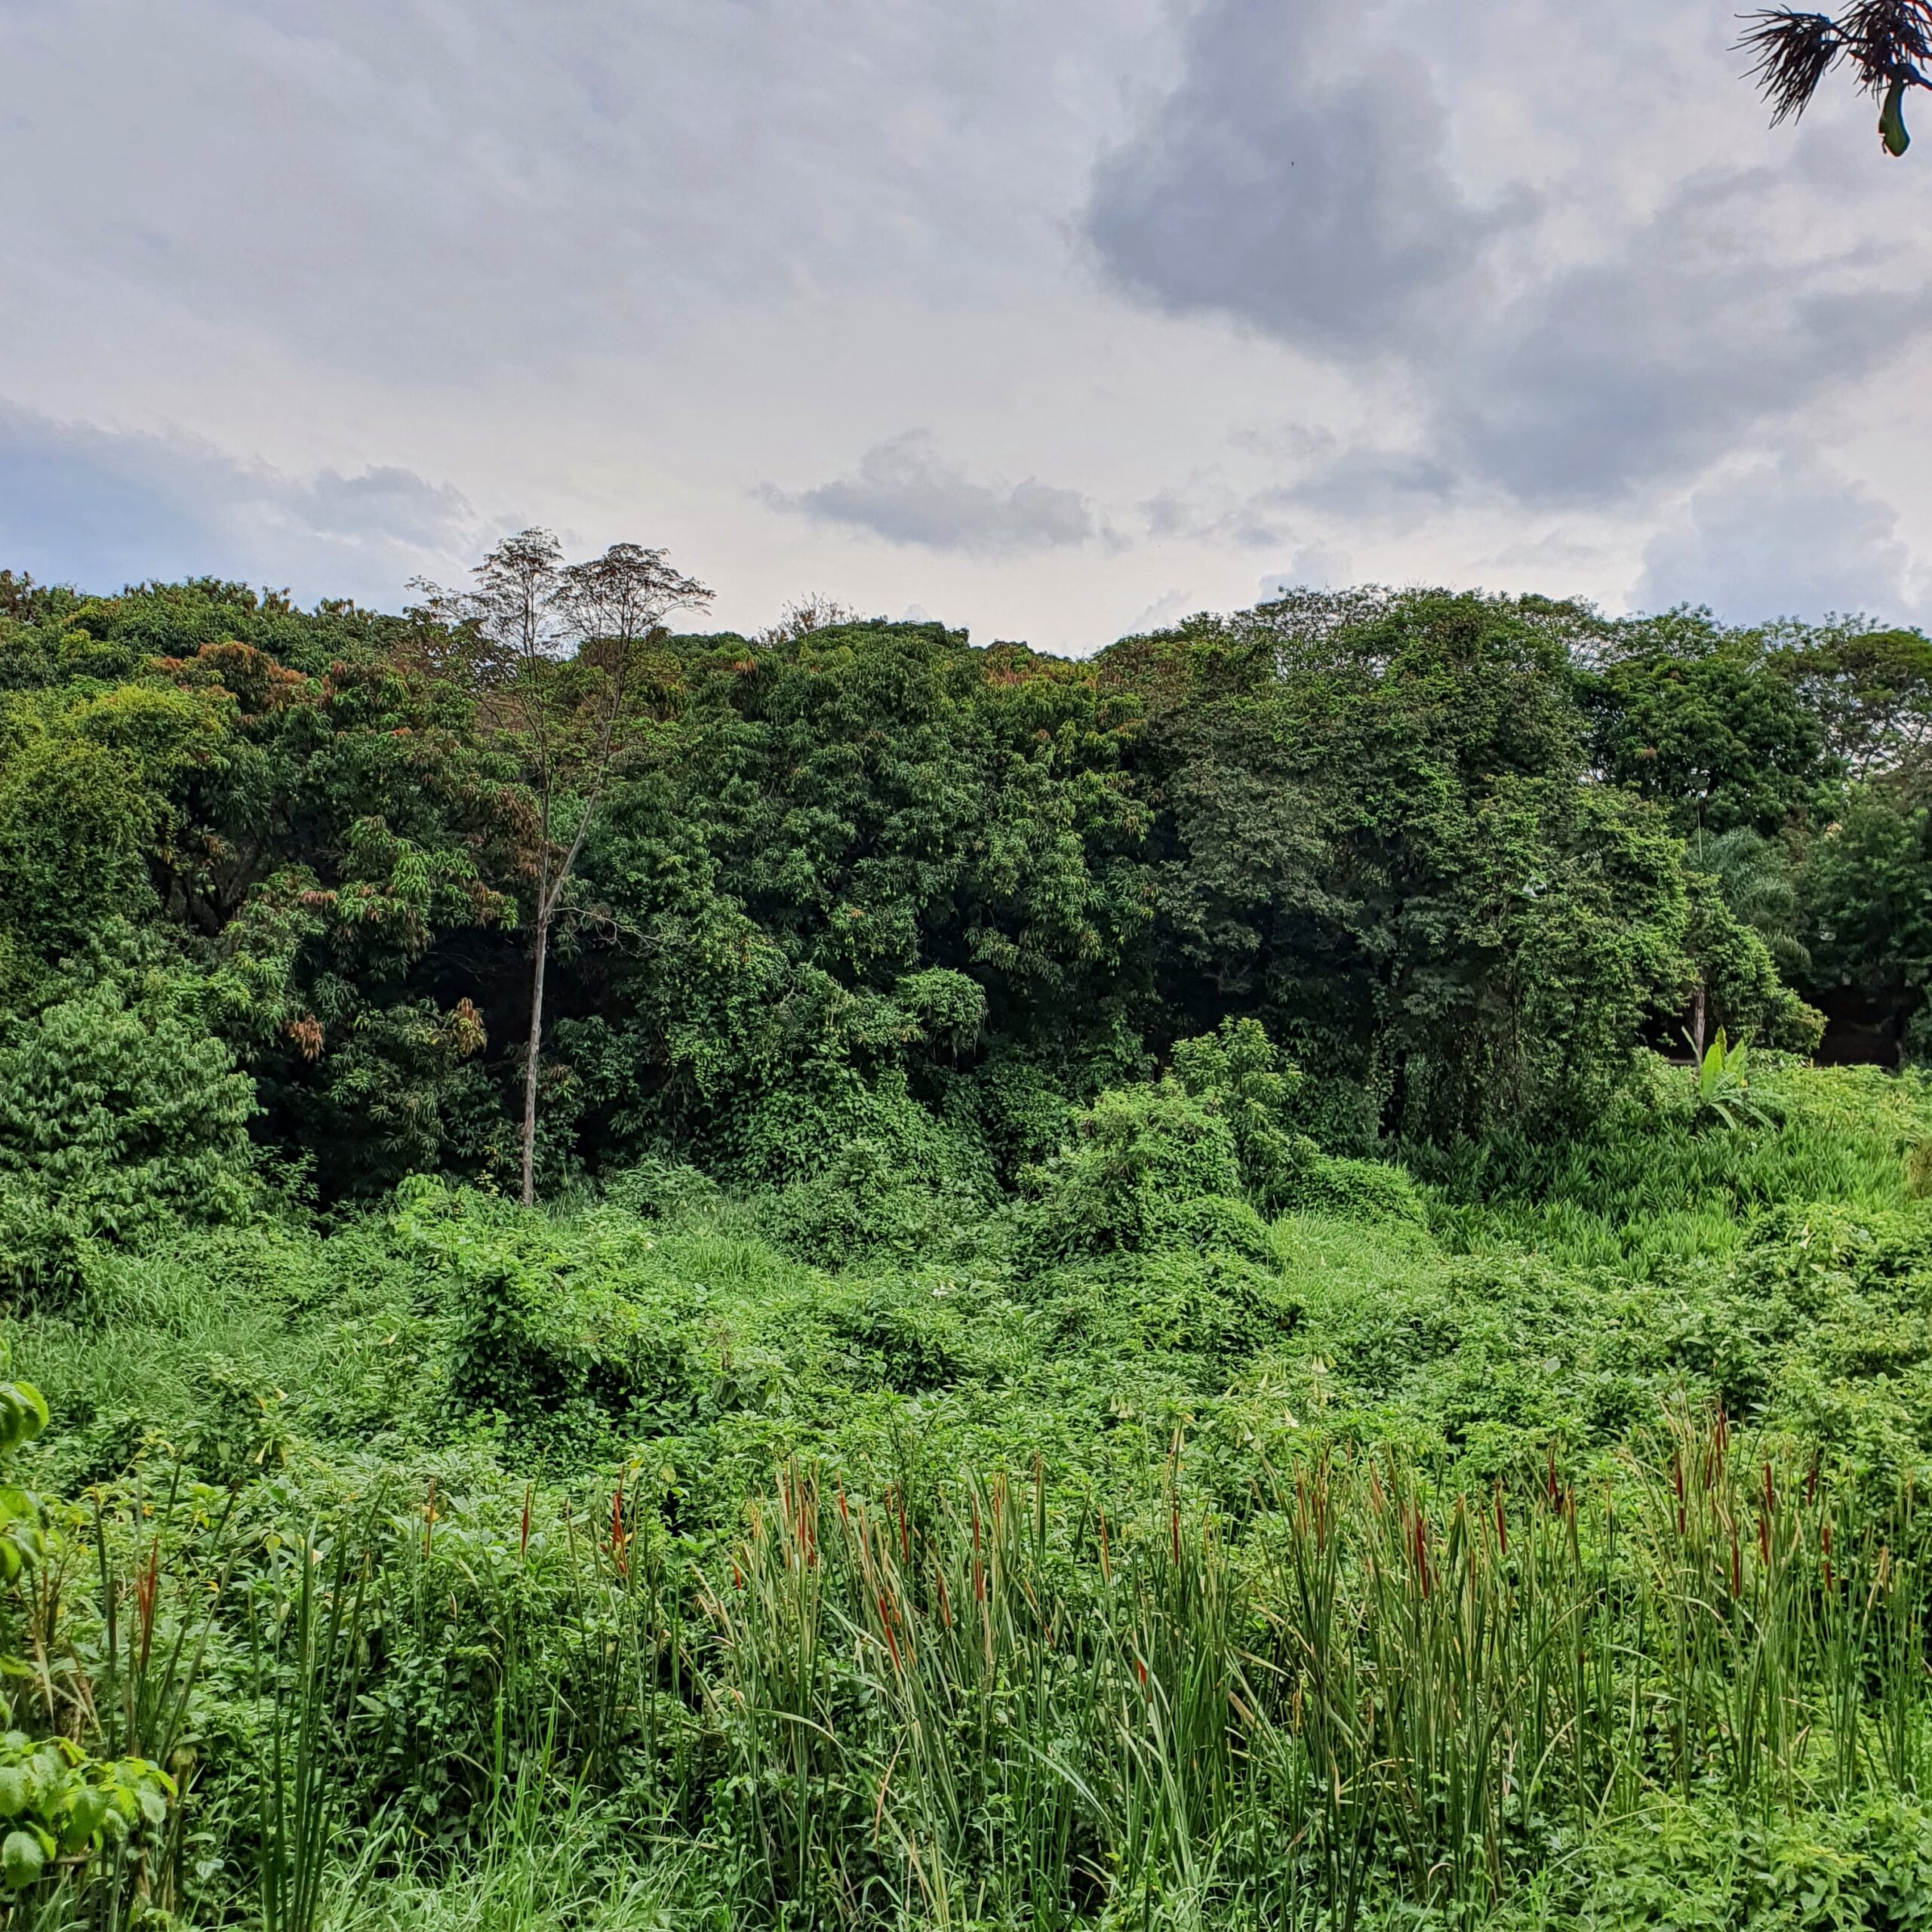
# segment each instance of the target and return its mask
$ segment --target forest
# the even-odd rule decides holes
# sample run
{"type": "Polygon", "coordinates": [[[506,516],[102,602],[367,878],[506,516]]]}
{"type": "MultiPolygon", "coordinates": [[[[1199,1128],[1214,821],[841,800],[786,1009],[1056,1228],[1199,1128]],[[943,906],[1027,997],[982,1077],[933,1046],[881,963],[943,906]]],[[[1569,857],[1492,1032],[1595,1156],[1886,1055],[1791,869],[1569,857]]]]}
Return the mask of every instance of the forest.
{"type": "Polygon", "coordinates": [[[1696,609],[1615,619],[1582,603],[1431,589],[1301,592],[1067,658],[808,601],[755,636],[701,629],[702,588],[634,546],[571,566],[535,531],[398,616],[200,579],[97,596],[0,572],[0,1915],[7,1927],[562,1928],[1919,1927],[1932,1922],[1932,643],[1863,620],[1735,628],[1696,609]]]}

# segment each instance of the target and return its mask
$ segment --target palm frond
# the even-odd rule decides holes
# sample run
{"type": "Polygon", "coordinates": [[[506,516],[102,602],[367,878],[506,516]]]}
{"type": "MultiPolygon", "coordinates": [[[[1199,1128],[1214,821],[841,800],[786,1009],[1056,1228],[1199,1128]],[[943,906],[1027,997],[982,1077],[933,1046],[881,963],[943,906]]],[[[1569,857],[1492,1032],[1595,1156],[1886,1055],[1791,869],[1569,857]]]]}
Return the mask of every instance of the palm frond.
{"type": "MultiPolygon", "coordinates": [[[[1749,73],[1772,109],[1773,125],[1801,115],[1829,69],[1846,51],[1839,27],[1828,16],[1782,8],[1763,11],[1744,17],[1750,24],[1737,45],[1755,56],[1749,73]]],[[[1888,0],[1866,0],[1869,5],[1886,5],[1888,0]]],[[[1912,0],[1890,0],[1890,4],[1910,4],[1912,0]]]]}
{"type": "Polygon", "coordinates": [[[1918,67],[1932,57],[1932,0],[1859,0],[1846,11],[1838,27],[1845,54],[1863,88],[1875,95],[1884,94],[1896,80],[1923,80],[1918,67]]]}

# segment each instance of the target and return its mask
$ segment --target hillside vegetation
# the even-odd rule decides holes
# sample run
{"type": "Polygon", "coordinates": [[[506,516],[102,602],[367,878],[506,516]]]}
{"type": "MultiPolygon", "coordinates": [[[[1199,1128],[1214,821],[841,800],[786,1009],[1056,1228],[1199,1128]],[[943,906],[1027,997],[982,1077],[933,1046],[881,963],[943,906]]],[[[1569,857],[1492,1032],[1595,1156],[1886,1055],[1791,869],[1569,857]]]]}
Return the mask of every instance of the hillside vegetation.
{"type": "Polygon", "coordinates": [[[1577,606],[1424,592],[1298,597],[1066,661],[918,624],[795,620],[759,638],[643,633],[562,645],[505,681],[448,605],[392,618],[201,582],[95,598],[0,578],[0,1911],[7,1925],[495,1926],[1868,1926],[1931,1921],[1932,1119],[1928,786],[1932,645],[1859,626],[1731,632],[1694,613],[1614,623],[1577,606]],[[537,897],[558,878],[534,1112],[536,1206],[518,1202],[537,897]]]}

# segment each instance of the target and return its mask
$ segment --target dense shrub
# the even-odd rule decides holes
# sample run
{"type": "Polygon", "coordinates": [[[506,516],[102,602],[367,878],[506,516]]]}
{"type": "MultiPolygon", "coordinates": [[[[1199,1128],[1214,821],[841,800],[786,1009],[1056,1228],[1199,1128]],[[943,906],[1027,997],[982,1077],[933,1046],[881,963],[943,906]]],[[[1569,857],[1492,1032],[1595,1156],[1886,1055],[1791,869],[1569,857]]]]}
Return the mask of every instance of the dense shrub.
{"type": "Polygon", "coordinates": [[[18,1291],[69,1291],[79,1282],[86,1244],[97,1237],[134,1239],[165,1226],[239,1218],[251,1201],[248,1122],[255,1111],[253,1083],[234,1069],[229,1053],[162,992],[143,1001],[105,977],[20,1022],[0,1049],[0,1280],[18,1291]]]}
{"type": "MultiPolygon", "coordinates": [[[[185,1469],[169,1543],[181,1601],[219,1603],[195,1733],[207,1764],[189,1795],[211,1861],[195,1897],[230,1910],[248,1873],[260,1752],[298,1700],[293,1675],[266,1701],[251,1690],[245,1604],[296,1607],[302,1527],[318,1523],[369,1566],[355,1695],[328,1773],[346,1817],[408,1819],[423,1882],[495,1855],[503,1783],[549,1750],[567,1754],[585,1805],[647,1809],[697,1886],[754,1918],[814,1885],[835,1840],[875,1886],[899,1886],[906,1869],[868,1835],[879,1790],[926,1792],[927,1769],[890,1765],[903,1679],[854,1631],[881,1613],[819,1565],[849,1519],[903,1573],[919,1670],[952,1657],[945,1606],[972,1601],[973,1503],[1034,1595],[1066,1690],[1165,1654],[1109,1617],[1253,1602],[1244,1655],[1304,1599],[1269,1580],[1318,1479],[1353,1486],[1346,1536],[1395,1538],[1345,1589],[1402,1578],[1420,1524],[1431,1578],[1447,1578],[1451,1526],[1504,1523],[1512,1550],[1567,1551],[1574,1500],[1583,1577],[1607,1558],[1598,1512],[1670,1496],[1670,1428],[1749,1432],[1723,1479],[1750,1588],[1767,1463],[1780,1507],[1832,1514],[1840,1562],[1864,1561],[1932,1475],[1932,1259],[1919,1175],[1932,1118],[1917,1081],[1772,1066],[1763,1114],[1732,1128],[1699,1115],[1684,1069],[1661,1068],[1591,1136],[1465,1150],[1423,1187],[1395,1168],[1297,1151],[1297,1198],[1271,1224],[1254,1208],[1223,1095],[1171,1080],[1104,1092],[1025,1196],[894,1253],[874,1223],[838,1268],[798,1260],[766,1238],[786,1189],[738,1192],[662,1158],[549,1212],[429,1180],[331,1232],[265,1224],[103,1249],[84,1303],[17,1316],[11,1332],[56,1400],[59,1425],[32,1452],[42,1470],[101,1483],[111,1562],[185,1469]],[[790,1723],[765,1642],[816,1601],[851,1623],[811,1625],[826,1687],[804,1758],[771,1755],[790,1723]],[[777,1792],[812,1804],[802,1867],[760,1852],[777,1792]],[[814,1562],[758,1553],[817,1484],[814,1562]],[[235,1540],[210,1543],[233,1484],[235,1540]],[[1055,1214],[1106,1237],[1066,1241],[1055,1214]]],[[[1535,1884],[1591,1911],[1637,1897],[1631,1814],[1612,1807],[1558,1874],[1529,1824],[1504,1828],[1505,1865],[1454,1866],[1504,1908],[1535,1884]]],[[[1875,1900],[1894,1786],[1873,1770],[1846,1789],[1845,1897],[1875,1900]]],[[[1442,1912],[1449,1839],[1423,1865],[1385,1845],[1364,1876],[1365,1912],[1442,1912]]],[[[1010,1779],[1022,1759],[940,1729],[931,1775],[1010,1779]]],[[[1644,1626],[1610,1632],[1604,1669],[1668,1673],[1644,1626]]],[[[1823,1743],[1762,1772],[1828,1807],[1823,1743]]],[[[1746,1847],[1760,1810],[1700,1783],[1713,1831],[1746,1847]]],[[[1667,1802],[1649,1730],[1622,1774],[1644,1804],[1667,1802]]],[[[92,1613],[82,1592],[55,1652],[85,1658],[92,1613]]],[[[1620,1589],[1653,1588],[1626,1521],[1620,1589]]],[[[1187,1656],[1219,1656],[1213,1621],[1187,1623],[1187,1656]]],[[[1079,1816],[1097,1847],[1116,1814],[1111,1796],[1079,1816]]],[[[1081,1704],[1054,1701],[1041,1721],[1072,1725],[1081,1704]]],[[[1737,1618],[1708,1641],[1740,1643],[1757,1625],[1737,1618]]],[[[1112,1720],[1056,1745],[1086,1754],[1112,1720]]],[[[543,1831],[561,1815],[531,1787],[543,1831]]]]}
{"type": "MultiPolygon", "coordinates": [[[[690,1420],[702,1374],[679,1323],[663,1303],[641,1309],[611,1285],[596,1261],[611,1259],[611,1242],[595,1238],[574,1249],[546,1241],[542,1224],[488,1203],[420,1186],[411,1190],[403,1224],[446,1272],[443,1303],[449,1330],[447,1396],[459,1414],[502,1422],[528,1447],[552,1459],[566,1454],[596,1460],[624,1438],[663,1433],[690,1420]]],[[[649,1237],[625,1229],[617,1246],[648,1242],[649,1237]]]]}
{"type": "Polygon", "coordinates": [[[1074,1118],[1069,1143],[1032,1177],[1029,1222],[1033,1239],[1044,1251],[1069,1254],[1152,1249],[1218,1235],[1260,1252],[1268,1251],[1265,1228],[1244,1199],[1235,1135],[1226,1119],[1171,1079],[1150,1087],[1109,1090],[1074,1118]]]}

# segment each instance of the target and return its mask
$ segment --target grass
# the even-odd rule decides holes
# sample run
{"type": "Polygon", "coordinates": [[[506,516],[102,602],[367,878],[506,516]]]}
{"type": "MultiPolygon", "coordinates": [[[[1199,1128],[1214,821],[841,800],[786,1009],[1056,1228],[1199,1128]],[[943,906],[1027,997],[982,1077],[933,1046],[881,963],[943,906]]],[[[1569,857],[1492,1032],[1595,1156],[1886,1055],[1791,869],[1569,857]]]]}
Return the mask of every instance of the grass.
{"type": "Polygon", "coordinates": [[[1480,1495],[1438,1486],[1397,1454],[1321,1455],[1281,1471],[1245,1528],[1184,1500],[1179,1446],[1152,1491],[1070,1509],[1038,1469],[854,1497],[796,1467],[752,1506],[743,1534],[685,1575],[637,1492],[614,1491],[607,1521],[518,1527],[515,1546],[435,1509],[365,1507],[263,1561],[241,1590],[255,1618],[250,1681],[263,1726],[254,1850],[265,1929],[360,1922],[434,1886],[481,1923],[570,1922],[594,1890],[596,1913],[692,1915],[701,1899],[777,1922],[1072,1924],[1095,1915],[1168,1919],[1178,1902],[1217,1924],[1356,1925],[1399,1910],[1466,1918],[1528,1895],[1561,1850],[1617,1834],[1665,1804],[1723,1804],[1740,1821],[1911,1798],[1927,1774],[1924,1537],[1910,1497],[1882,1521],[1863,1516],[1789,1447],[1740,1437],[1723,1417],[1678,1417],[1584,1488],[1559,1476],[1480,1495]],[[382,1678],[410,1659],[441,1663],[438,1707],[412,1728],[382,1678]],[[469,1775],[463,1857],[435,1841],[452,1760],[469,1775]],[[456,1686],[441,1631],[486,1667],[456,1686]],[[324,1852],[353,1810],[352,1872],[324,1852]],[[592,1857],[593,1884],[564,1865],[570,1844],[592,1857]]]}
{"type": "Polygon", "coordinates": [[[1924,1583],[1918,1525],[1903,1517],[1847,1533],[1806,1473],[1746,1454],[1721,1417],[1700,1427],[1684,1418],[1617,1483],[1582,1495],[1555,1478],[1515,1495],[1434,1494],[1397,1460],[1318,1461],[1292,1471],[1245,1548],[1213,1515],[1187,1516],[1170,1487],[1164,1520],[1096,1518],[1070,1552],[1050,1533],[1044,1486],[974,1485],[921,1508],[830,1506],[808,1479],[789,1479],[732,1556],[732,1585],[710,1598],[719,1652],[709,1695],[754,1807],[759,1867],[792,1899],[833,1904],[883,1889],[896,1912],[931,1921],[1063,1922],[1125,1890],[1211,1901],[1220,1916],[1279,1924],[1323,1909],[1350,1923],[1364,1904],[1487,1906],[1546,1855],[1552,1835],[1629,1820],[1658,1791],[1721,1792],[1746,1810],[1913,1788],[1924,1764],[1924,1583]]]}
{"type": "MultiPolygon", "coordinates": [[[[1918,1195],[1928,1106],[1915,1084],[1792,1069],[1762,1082],[1775,1128],[1712,1131],[1668,1092],[1569,1145],[1464,1150],[1427,1168],[1424,1210],[1284,1217],[1266,1255],[1172,1247],[1046,1260],[1000,1216],[829,1274],[764,1238],[754,1206],[702,1195],[654,1218],[589,1200],[537,1215],[430,1184],[334,1233],[275,1225],[199,1237],[162,1253],[99,1255],[85,1298],[7,1322],[14,1361],[56,1407],[35,1480],[88,1500],[20,1610],[47,1720],[94,1749],[152,1749],[177,1767],[187,1796],[115,1898],[275,1932],[380,1925],[1321,1925],[1901,1924],[1932,1909],[1927,1694],[1925,1491],[1932,1440],[1932,1214],[1918,1195]]],[[[10,1912],[77,1910],[87,1888],[71,1870],[10,1912]]]]}

